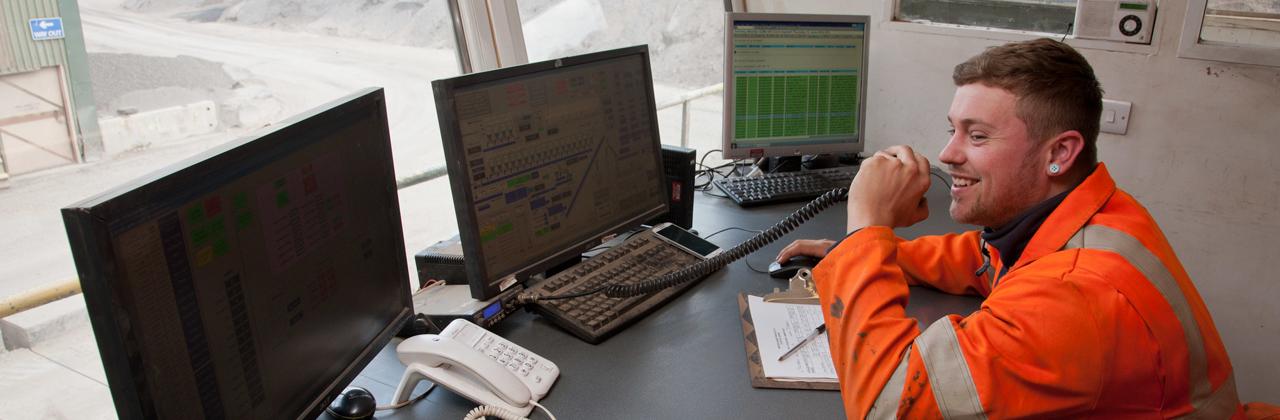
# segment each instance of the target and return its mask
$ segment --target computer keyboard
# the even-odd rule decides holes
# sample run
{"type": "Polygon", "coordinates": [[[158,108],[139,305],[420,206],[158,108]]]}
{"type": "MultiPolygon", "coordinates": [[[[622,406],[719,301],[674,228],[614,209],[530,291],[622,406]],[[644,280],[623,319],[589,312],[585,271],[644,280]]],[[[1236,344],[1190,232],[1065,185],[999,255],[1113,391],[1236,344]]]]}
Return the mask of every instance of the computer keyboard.
{"type": "Polygon", "coordinates": [[[729,197],[742,207],[748,207],[783,202],[810,200],[836,188],[848,187],[857,171],[857,166],[842,167],[774,173],[752,178],[729,178],[716,180],[712,182],[729,197]]]}
{"type": "MultiPolygon", "coordinates": [[[[571,268],[561,272],[531,287],[528,291],[545,296],[575,293],[594,289],[608,283],[634,284],[673,272],[697,262],[700,258],[657,238],[651,230],[646,230],[632,236],[622,243],[571,268]]],[[[698,281],[690,281],[652,294],[625,298],[609,298],[601,292],[571,299],[541,300],[532,303],[529,307],[579,338],[593,344],[600,343],[682,293],[698,281]]]]}

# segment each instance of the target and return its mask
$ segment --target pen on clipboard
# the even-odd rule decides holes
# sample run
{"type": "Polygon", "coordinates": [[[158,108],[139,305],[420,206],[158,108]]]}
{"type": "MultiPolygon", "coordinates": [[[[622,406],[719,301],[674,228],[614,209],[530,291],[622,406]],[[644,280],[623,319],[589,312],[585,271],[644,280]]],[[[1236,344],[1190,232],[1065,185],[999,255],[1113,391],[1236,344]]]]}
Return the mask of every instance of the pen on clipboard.
{"type": "Polygon", "coordinates": [[[822,324],[815,328],[813,332],[796,345],[779,357],[778,360],[780,362],[795,353],[804,346],[823,334],[826,330],[825,324],[822,324]]]}

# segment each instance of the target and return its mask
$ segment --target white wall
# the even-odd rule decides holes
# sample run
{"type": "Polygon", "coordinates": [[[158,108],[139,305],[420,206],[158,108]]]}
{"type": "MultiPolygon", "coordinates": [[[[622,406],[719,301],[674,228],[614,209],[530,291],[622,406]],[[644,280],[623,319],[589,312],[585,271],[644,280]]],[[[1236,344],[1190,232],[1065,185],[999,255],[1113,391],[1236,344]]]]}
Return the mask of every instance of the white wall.
{"type": "MultiPolygon", "coordinates": [[[[1109,98],[1133,102],[1131,121],[1126,136],[1102,134],[1099,140],[1099,159],[1106,163],[1117,183],[1145,205],[1161,225],[1210,310],[1231,357],[1242,401],[1265,401],[1280,405],[1280,363],[1275,362],[1280,340],[1280,272],[1273,264],[1280,263],[1280,172],[1280,68],[1242,65],[1178,58],[1176,54],[1187,0],[1161,0],[1153,53],[1126,53],[1083,48],[1081,52],[1091,62],[1109,98]]],[[[1006,42],[972,34],[934,34],[902,29],[902,24],[888,25],[887,0],[846,0],[839,3],[819,0],[751,0],[746,10],[756,12],[867,14],[872,16],[867,125],[869,151],[895,144],[907,144],[928,154],[933,162],[946,140],[946,114],[955,88],[949,79],[954,65],[990,46],[1006,42]]]]}

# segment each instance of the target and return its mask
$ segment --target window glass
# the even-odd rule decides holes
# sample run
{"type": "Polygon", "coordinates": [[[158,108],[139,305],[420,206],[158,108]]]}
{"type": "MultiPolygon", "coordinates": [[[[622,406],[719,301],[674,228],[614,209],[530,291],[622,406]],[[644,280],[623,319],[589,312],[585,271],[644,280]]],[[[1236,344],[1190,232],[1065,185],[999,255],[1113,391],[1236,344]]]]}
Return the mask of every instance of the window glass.
{"type": "Polygon", "coordinates": [[[443,1],[426,2],[258,0],[226,2],[179,0],[92,0],[80,2],[99,118],[116,117],[208,100],[217,105],[217,132],[227,139],[336,99],[362,87],[377,86],[385,88],[397,170],[403,176],[443,162],[429,80],[459,74],[450,16],[443,1]]]}
{"type": "MultiPolygon", "coordinates": [[[[720,83],[723,77],[723,37],[724,2],[719,0],[662,0],[646,1],[624,0],[520,0],[518,4],[528,56],[531,62],[647,43],[649,48],[657,105],[661,106],[688,92],[720,83]]],[[[722,97],[717,92],[690,102],[690,133],[688,147],[697,148],[699,155],[720,147],[722,97]]],[[[680,144],[682,117],[679,105],[658,111],[663,144],[680,144]]]]}
{"type": "Polygon", "coordinates": [[[901,0],[896,18],[897,20],[1007,29],[1057,34],[1067,34],[1074,21],[1076,0],[901,0]]]}
{"type": "MultiPolygon", "coordinates": [[[[430,81],[457,75],[459,71],[452,21],[445,0],[384,1],[370,0],[78,0],[90,77],[104,149],[102,159],[70,170],[34,172],[10,180],[0,210],[13,225],[0,224],[7,234],[0,247],[29,249],[31,262],[0,267],[0,277],[28,280],[21,288],[34,288],[45,282],[73,277],[75,272],[58,209],[262,128],[369,86],[385,88],[396,172],[401,178],[444,163],[430,81]]],[[[457,232],[446,177],[400,190],[401,204],[409,262],[413,253],[457,232]]]]}
{"type": "Polygon", "coordinates": [[[1280,47],[1280,0],[1208,0],[1200,35],[1204,42],[1270,47],[1280,47]]]}

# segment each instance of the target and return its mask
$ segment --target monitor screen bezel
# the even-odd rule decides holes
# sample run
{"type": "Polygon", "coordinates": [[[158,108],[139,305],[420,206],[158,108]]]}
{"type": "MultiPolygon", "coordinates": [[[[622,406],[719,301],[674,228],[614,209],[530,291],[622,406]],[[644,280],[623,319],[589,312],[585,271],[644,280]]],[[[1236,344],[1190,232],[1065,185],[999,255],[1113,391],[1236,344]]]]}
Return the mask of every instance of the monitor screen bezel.
{"type": "Polygon", "coordinates": [[[148,391],[145,378],[138,378],[131,360],[140,350],[123,336],[124,330],[118,322],[130,322],[128,313],[116,299],[123,292],[113,281],[120,267],[112,237],[117,225],[151,211],[156,196],[167,202],[184,194],[186,183],[220,168],[236,166],[244,167],[247,162],[263,162],[309,146],[324,138],[299,136],[331,124],[331,120],[343,118],[356,112],[372,112],[381,120],[382,136],[386,138],[384,156],[388,195],[391,202],[385,217],[395,225],[398,238],[392,245],[401,287],[396,289],[402,309],[344,367],[301,407],[295,418],[308,419],[320,415],[332,398],[356,378],[414,315],[409,286],[410,280],[394,172],[384,94],[382,88],[366,88],[275,124],[250,135],[213,148],[62,209],[74,260],[110,390],[118,415],[122,418],[143,418],[157,415],[154,402],[157,397],[148,391]]]}
{"type": "Polygon", "coordinates": [[[447,168],[465,261],[466,274],[473,299],[489,299],[516,283],[524,283],[529,276],[543,272],[579,255],[584,251],[599,244],[602,238],[639,226],[648,220],[669,210],[669,202],[665,196],[667,190],[661,153],[662,147],[655,106],[651,67],[647,44],[555,59],[433,81],[433,88],[441,131],[447,168]],[[647,110],[652,134],[654,164],[658,175],[653,180],[664,194],[659,205],[642,210],[633,217],[621,218],[600,232],[586,232],[576,237],[562,249],[544,253],[510,273],[493,273],[484,265],[485,257],[480,245],[479,227],[473,207],[472,184],[465,165],[461,134],[453,96],[459,90],[515,78],[535,77],[540,73],[637,55],[642,59],[647,110]]]}
{"type": "Polygon", "coordinates": [[[861,153],[864,149],[866,138],[866,110],[867,82],[869,73],[870,17],[866,15],[832,15],[730,12],[725,14],[725,58],[723,76],[723,86],[722,151],[725,159],[739,159],[784,156],[792,156],[845,153],[861,153]],[[737,22],[764,22],[805,23],[864,23],[862,56],[863,70],[859,78],[858,132],[856,136],[844,138],[840,142],[823,144],[742,148],[734,148],[733,134],[735,129],[735,113],[733,63],[734,27],[737,22]]]}

